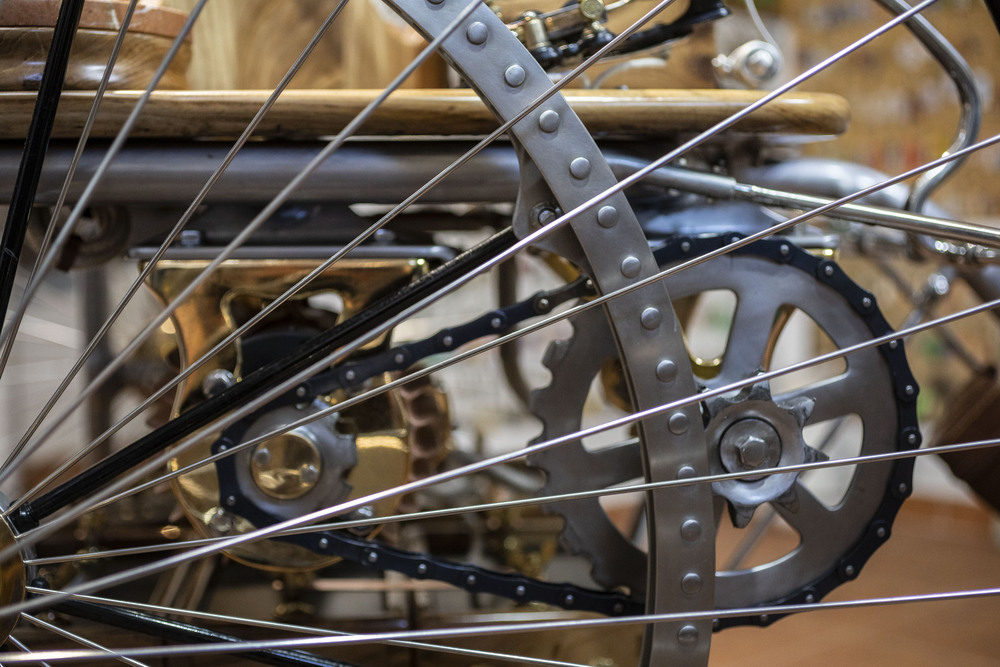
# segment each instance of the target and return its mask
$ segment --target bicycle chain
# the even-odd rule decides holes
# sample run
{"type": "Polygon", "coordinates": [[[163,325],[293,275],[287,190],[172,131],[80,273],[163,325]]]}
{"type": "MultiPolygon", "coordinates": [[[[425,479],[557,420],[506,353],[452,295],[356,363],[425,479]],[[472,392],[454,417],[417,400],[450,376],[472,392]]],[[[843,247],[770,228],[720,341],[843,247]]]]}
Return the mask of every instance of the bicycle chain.
{"type": "MultiPolygon", "coordinates": [[[[911,494],[914,459],[908,458],[894,462],[882,501],[869,522],[864,534],[828,571],[794,593],[779,599],[759,601],[760,606],[811,604],[818,601],[839,585],[856,578],[870,557],[890,537],[892,523],[902,503],[911,494]]],[[[760,240],[731,252],[735,255],[750,255],[760,257],[804,271],[835,290],[850,306],[875,338],[887,335],[893,331],[879,309],[874,295],[859,286],[833,261],[816,256],[782,238],[760,240]]],[[[877,347],[887,364],[892,381],[897,410],[896,447],[900,450],[917,449],[921,443],[916,407],[919,388],[907,362],[902,341],[898,340],[877,347]]],[[[653,254],[660,265],[687,260],[718,249],[744,237],[738,233],[707,237],[683,237],[674,239],[653,254]]],[[[754,615],[750,616],[716,619],[714,630],[744,625],[767,626],[784,615],[754,615]]]]}
{"type": "MultiPolygon", "coordinates": [[[[592,590],[571,584],[545,582],[518,574],[499,572],[476,565],[455,563],[426,554],[402,550],[332,529],[278,538],[324,555],[338,556],[376,571],[395,571],[414,578],[441,581],[473,593],[490,593],[522,603],[537,602],[567,609],[617,616],[644,613],[644,602],[618,593],[592,590]]],[[[527,300],[491,312],[465,324],[441,331],[427,339],[402,345],[364,359],[348,362],[307,382],[275,403],[301,402],[336,387],[355,388],[379,374],[407,367],[429,355],[450,351],[467,342],[486,335],[500,333],[528,318],[549,312],[557,304],[592,293],[588,283],[583,278],[557,291],[539,293],[527,300]]],[[[863,537],[828,572],[790,596],[776,600],[760,601],[760,605],[790,605],[815,603],[840,584],[856,578],[871,555],[890,536],[892,521],[911,490],[913,459],[894,462],[886,492],[863,537]]],[[[785,240],[762,240],[732,252],[768,258],[810,273],[842,295],[876,338],[893,331],[877,307],[874,296],[854,283],[835,262],[816,257],[785,240]]],[[[892,375],[897,406],[897,445],[901,450],[918,448],[921,440],[916,417],[917,384],[908,366],[901,340],[879,346],[892,375]]],[[[233,456],[216,461],[221,505],[261,528],[280,520],[250,503],[239,491],[233,456]]],[[[660,265],[699,256],[742,238],[738,233],[708,237],[680,237],[669,242],[653,254],[660,265]]],[[[237,444],[253,420],[252,416],[226,430],[212,448],[214,453],[237,444]]],[[[769,625],[781,615],[753,615],[744,617],[719,619],[714,625],[715,630],[738,625],[769,625]]]]}

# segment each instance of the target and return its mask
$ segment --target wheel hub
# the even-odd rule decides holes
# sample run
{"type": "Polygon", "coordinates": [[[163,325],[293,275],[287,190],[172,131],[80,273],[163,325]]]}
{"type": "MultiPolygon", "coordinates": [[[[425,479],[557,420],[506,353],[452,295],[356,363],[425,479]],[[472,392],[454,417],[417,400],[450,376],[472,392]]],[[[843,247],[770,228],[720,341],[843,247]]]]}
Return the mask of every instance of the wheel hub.
{"type": "MultiPolygon", "coordinates": [[[[826,458],[805,443],[802,430],[813,410],[815,401],[803,395],[781,403],[773,401],[768,383],[761,383],[750,387],[731,398],[723,396],[709,402],[709,412],[713,415],[708,427],[709,438],[716,451],[712,459],[713,474],[742,473],[810,462],[826,458]]],[[[795,502],[793,487],[798,473],[779,474],[747,476],[713,483],[713,491],[728,500],[731,518],[735,526],[742,528],[748,524],[758,506],[768,502],[795,502]]]]}

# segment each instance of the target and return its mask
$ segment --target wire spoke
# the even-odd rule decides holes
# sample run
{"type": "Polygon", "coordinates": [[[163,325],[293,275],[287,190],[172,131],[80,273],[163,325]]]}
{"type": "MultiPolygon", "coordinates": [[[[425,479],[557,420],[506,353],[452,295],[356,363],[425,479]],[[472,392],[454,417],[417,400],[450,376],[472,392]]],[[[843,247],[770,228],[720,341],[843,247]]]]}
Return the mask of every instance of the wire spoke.
{"type": "Polygon", "coordinates": [[[84,646],[100,651],[106,656],[115,657],[118,661],[133,667],[149,667],[144,663],[140,662],[126,656],[117,655],[110,649],[94,642],[57,625],[27,614],[22,614],[22,618],[26,621],[32,624],[50,631],[53,633],[73,641],[84,646]]]}
{"type": "MultiPolygon", "coordinates": [[[[621,429],[632,430],[645,420],[864,351],[877,355],[875,348],[1000,307],[1000,298],[822,354],[777,370],[754,374],[761,364],[752,360],[767,344],[775,341],[774,333],[751,326],[760,316],[773,314],[776,295],[765,294],[750,304],[738,304],[729,339],[739,338],[737,353],[723,359],[723,370],[711,389],[547,439],[513,451],[491,454],[458,467],[343,502],[326,501],[320,509],[299,512],[292,518],[222,537],[183,540],[59,556],[28,557],[33,547],[93,512],[202,468],[326,417],[343,413],[404,386],[509,344],[590,309],[600,307],[663,280],[669,290],[671,276],[828,213],[836,225],[839,211],[854,224],[871,213],[876,220],[880,212],[853,203],[881,190],[925,173],[936,173],[1000,142],[999,134],[832,201],[746,186],[734,187],[733,202],[748,201],[761,208],[775,207],[795,215],[742,238],[735,237],[720,248],[662,270],[648,277],[559,311],[530,320],[520,328],[442,359],[442,354],[426,357],[427,365],[391,380],[387,371],[385,384],[356,391],[345,388],[344,395],[316,401],[326,407],[309,411],[307,416],[166,473],[166,464],[198,446],[211,437],[273,406],[275,399],[338,364],[355,361],[371,344],[504,262],[547,241],[561,247],[553,237],[584,214],[595,211],[607,198],[645,182],[650,188],[677,189],[664,184],[667,167],[744,118],[841,60],[886,32],[917,17],[937,0],[925,0],[912,8],[899,3],[896,16],[758,100],[620,178],[618,184],[598,192],[456,277],[450,277],[434,294],[416,299],[359,335],[345,336],[231,410],[219,409],[210,423],[199,422],[197,428],[186,422],[181,434],[163,439],[162,446],[140,462],[121,465],[99,490],[64,502],[66,495],[46,494],[36,506],[56,507],[51,511],[40,511],[41,524],[16,535],[16,543],[0,547],[0,563],[21,557],[28,568],[155,554],[169,554],[153,561],[75,580],[58,590],[28,588],[31,598],[0,608],[0,619],[21,614],[25,621],[45,628],[50,625],[26,613],[71,599],[132,609],[150,614],[182,616],[206,622],[232,623],[305,636],[188,645],[181,640],[169,646],[110,649],[56,627],[47,628],[83,645],[86,648],[5,656],[3,662],[9,664],[107,659],[110,654],[127,664],[142,665],[137,659],[193,655],[228,654],[256,650],[304,649],[382,643],[420,651],[441,651],[469,659],[566,666],[575,663],[452,647],[427,642],[515,632],[556,632],[566,630],[697,621],[1000,596],[1000,587],[931,594],[732,609],[707,609],[712,600],[700,606],[705,612],[636,615],[611,618],[569,618],[572,614],[553,613],[554,621],[547,618],[529,622],[495,623],[481,621],[461,627],[355,634],[164,606],[110,600],[90,594],[272,538],[517,509],[781,474],[798,474],[844,466],[862,466],[917,458],[928,455],[982,450],[1000,445],[1000,438],[904,451],[892,451],[750,471],[606,487],[620,480],[597,475],[576,487],[583,491],[446,507],[438,510],[406,511],[383,517],[351,519],[372,504],[475,475],[551,448],[621,429]]],[[[342,0],[129,288],[113,312],[0,468],[0,483],[33,456],[36,456],[62,423],[120,369],[149,337],[212,276],[256,230],[289,201],[296,189],[324,160],[334,154],[393,92],[477,7],[479,0],[467,5],[442,34],[436,36],[400,76],[350,122],[243,228],[182,292],[148,324],[75,398],[63,399],[68,387],[183,228],[195,215],[211,189],[347,1],[342,0]]],[[[70,469],[243,337],[293,297],[304,294],[307,286],[419,200],[480,151],[507,132],[594,63],[611,53],[629,34],[675,0],[666,0],[222,338],[93,440],[76,451],[11,504],[5,504],[0,516],[21,531],[21,519],[31,513],[11,517],[15,512],[31,509],[34,501],[57,482],[70,477],[70,469]]],[[[14,331],[113,155],[105,160],[50,250],[42,252],[6,335],[0,338],[0,375],[14,342],[14,331]]],[[[761,510],[773,510],[809,542],[823,543],[824,515],[834,512],[799,482],[794,487],[799,496],[799,506],[776,501],[761,510]]],[[[789,396],[807,396],[815,401],[816,409],[810,418],[813,424],[844,416],[852,391],[864,376],[850,373],[797,391],[789,396]]],[[[57,204],[45,244],[53,233],[60,206],[57,204]]],[[[914,217],[914,229],[935,219],[914,217]]],[[[772,42],[754,8],[751,16],[772,42]]],[[[74,167],[83,149],[82,140],[73,159],[74,167]]],[[[59,199],[62,203],[72,176],[68,178],[59,199]]],[[[736,567],[749,548],[733,558],[736,567]]],[[[144,101],[143,98],[130,118],[133,121],[144,101]]],[[[100,93],[95,101],[90,122],[99,104],[100,93]]],[[[703,193],[693,189],[687,192],[701,198],[703,193]]],[[[129,133],[124,128],[116,143],[129,133]]],[[[941,238],[972,238],[946,235],[941,238]]],[[[195,19],[190,15],[186,30],[195,19]]]]}
{"type": "MultiPolygon", "coordinates": [[[[275,630],[280,632],[332,637],[350,636],[351,633],[341,632],[300,625],[178,608],[147,604],[87,595],[72,595],[70,599],[135,610],[151,614],[177,616],[211,622],[236,624],[251,627],[275,630]]],[[[390,641],[385,643],[390,645],[419,650],[477,658],[484,658],[544,667],[581,667],[576,663],[541,659],[488,651],[484,651],[410,641],[390,641]]],[[[51,595],[52,591],[40,588],[29,587],[27,592],[38,595],[51,595]]]]}
{"type": "MultiPolygon", "coordinates": [[[[661,0],[652,10],[563,77],[550,89],[444,169],[343,247],[214,346],[118,421],[24,495],[29,497],[48,485],[159,399],[176,387],[221,351],[244,335],[324,272],[406,210],[437,185],[563,88],[577,78],[635,31],[676,0],[661,0]]],[[[248,139],[264,115],[290,80],[294,71],[290,70],[219,167],[129,289],[116,310],[98,334],[71,374],[43,410],[36,422],[22,440],[21,447],[57,400],[99,339],[103,336],[151,271],[170,243],[175,240],[201,203],[211,187],[220,177],[239,149],[248,139]]],[[[293,67],[296,71],[343,6],[341,2],[293,67]]],[[[36,448],[45,440],[40,437],[36,442],[36,448]]],[[[5,468],[0,466],[0,482],[5,468]]],[[[147,330],[156,328],[151,324],[147,330]]],[[[183,300],[178,297],[175,304],[183,300]]]]}
{"type": "MultiPolygon", "coordinates": [[[[240,645],[240,650],[250,650],[360,645],[390,641],[428,640],[474,636],[478,634],[508,634],[600,628],[677,622],[778,614],[828,611],[909,604],[968,600],[1000,596],[1000,587],[955,591],[779,606],[761,606],[732,609],[716,609],[699,612],[656,614],[611,618],[597,618],[485,625],[479,626],[376,633],[332,637],[247,641],[240,645]]],[[[202,644],[123,650],[118,653],[131,657],[157,657],[191,655],[199,653],[229,653],[233,651],[233,644],[202,644]]],[[[14,664],[39,660],[79,660],[103,656],[99,653],[78,650],[38,652],[35,657],[5,659],[14,664]]]]}

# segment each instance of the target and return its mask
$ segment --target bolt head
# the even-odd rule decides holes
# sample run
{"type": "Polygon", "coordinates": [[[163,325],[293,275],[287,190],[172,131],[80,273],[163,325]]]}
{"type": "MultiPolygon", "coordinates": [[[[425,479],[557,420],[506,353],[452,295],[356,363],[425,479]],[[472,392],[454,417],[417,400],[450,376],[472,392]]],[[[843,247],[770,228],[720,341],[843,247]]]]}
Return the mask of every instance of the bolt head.
{"type": "Polygon", "coordinates": [[[768,444],[761,438],[754,435],[748,435],[742,442],[737,445],[737,451],[740,461],[745,465],[752,468],[760,465],[767,459],[768,451],[768,444]]]}

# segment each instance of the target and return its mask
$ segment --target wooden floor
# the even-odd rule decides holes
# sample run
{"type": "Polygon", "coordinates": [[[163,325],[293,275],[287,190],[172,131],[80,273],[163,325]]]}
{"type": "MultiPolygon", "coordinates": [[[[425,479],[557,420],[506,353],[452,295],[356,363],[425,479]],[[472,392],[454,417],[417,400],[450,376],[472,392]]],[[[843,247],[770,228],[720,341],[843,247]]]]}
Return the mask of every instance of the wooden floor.
{"type": "MultiPolygon", "coordinates": [[[[713,637],[712,666],[769,667],[797,666],[888,665],[927,666],[950,665],[966,667],[1000,665],[1000,597],[977,600],[908,604],[858,610],[824,611],[785,618],[766,629],[746,628],[727,630],[713,637]]],[[[995,587],[1000,587],[1000,547],[986,511],[970,507],[937,504],[913,499],[904,504],[890,540],[870,560],[858,580],[844,586],[826,599],[840,600],[995,587]]]]}

